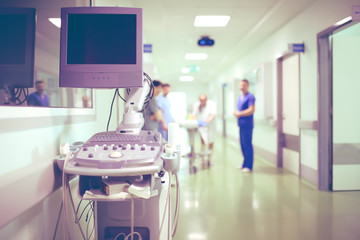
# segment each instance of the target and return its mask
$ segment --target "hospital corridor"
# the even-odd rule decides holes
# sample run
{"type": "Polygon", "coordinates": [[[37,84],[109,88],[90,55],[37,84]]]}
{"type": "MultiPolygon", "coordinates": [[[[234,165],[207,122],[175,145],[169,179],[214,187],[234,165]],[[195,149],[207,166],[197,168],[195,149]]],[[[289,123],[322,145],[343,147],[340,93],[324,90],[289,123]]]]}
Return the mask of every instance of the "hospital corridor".
{"type": "Polygon", "coordinates": [[[277,240],[300,240],[304,239],[311,240],[335,240],[339,239],[350,240],[357,240],[360,236],[360,191],[340,192],[321,192],[305,182],[299,180],[297,176],[287,170],[275,168],[269,161],[255,155],[254,171],[250,174],[243,173],[236,167],[242,162],[239,146],[220,137],[216,141],[214,155],[214,165],[210,168],[201,168],[201,158],[197,163],[199,169],[196,174],[189,174],[187,159],[182,159],[182,165],[179,176],[181,183],[181,209],[178,227],[174,240],[214,240],[218,239],[277,240]]]}
{"type": "Polygon", "coordinates": [[[63,0],[0,0],[0,240],[294,240],[360,240],[360,0],[63,0]]]}

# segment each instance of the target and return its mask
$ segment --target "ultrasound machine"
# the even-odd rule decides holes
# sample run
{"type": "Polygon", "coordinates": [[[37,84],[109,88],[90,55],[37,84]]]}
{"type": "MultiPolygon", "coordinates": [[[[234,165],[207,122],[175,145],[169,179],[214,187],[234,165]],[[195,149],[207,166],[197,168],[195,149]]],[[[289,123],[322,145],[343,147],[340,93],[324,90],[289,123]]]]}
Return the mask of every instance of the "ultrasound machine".
{"type": "MultiPolygon", "coordinates": [[[[69,151],[68,143],[61,145],[60,151],[64,157],[63,178],[63,200],[66,219],[71,205],[75,209],[69,185],[70,176],[79,176],[78,193],[81,199],[93,201],[94,205],[95,239],[111,239],[118,240],[127,239],[160,240],[171,239],[175,233],[179,209],[179,186],[177,174],[181,155],[177,141],[177,134],[178,124],[169,124],[169,142],[165,141],[157,131],[142,130],[144,123],[142,111],[151,97],[152,89],[152,83],[150,77],[143,73],[142,66],[143,43],[142,38],[142,9],[136,8],[108,7],[75,7],[61,9],[60,82],[60,87],[93,88],[108,88],[112,89],[125,88],[126,100],[123,118],[116,130],[96,133],[75,151],[69,151]],[[175,175],[176,185],[176,198],[175,211],[171,208],[171,177],[175,175]]],[[[83,229],[79,226],[82,236],[86,239],[83,229]]],[[[71,228],[70,224],[68,220],[66,228],[71,228]]],[[[66,234],[71,238],[70,230],[66,234]]]]}

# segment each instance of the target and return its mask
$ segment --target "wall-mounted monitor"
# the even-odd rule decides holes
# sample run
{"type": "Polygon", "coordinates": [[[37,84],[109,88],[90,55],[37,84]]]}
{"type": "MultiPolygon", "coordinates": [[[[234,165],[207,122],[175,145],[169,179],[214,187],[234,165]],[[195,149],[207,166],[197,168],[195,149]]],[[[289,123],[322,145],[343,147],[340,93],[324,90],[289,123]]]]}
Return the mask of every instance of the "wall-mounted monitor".
{"type": "Polygon", "coordinates": [[[36,10],[33,8],[0,8],[0,88],[8,89],[19,88],[26,88],[33,87],[34,77],[34,61],[36,18],[36,10]]]}
{"type": "Polygon", "coordinates": [[[142,59],[143,50],[142,31],[142,9],[138,8],[108,7],[74,7],[74,8],[61,8],[61,32],[60,55],[60,87],[97,88],[118,88],[141,87],[143,78],[142,59]]]}

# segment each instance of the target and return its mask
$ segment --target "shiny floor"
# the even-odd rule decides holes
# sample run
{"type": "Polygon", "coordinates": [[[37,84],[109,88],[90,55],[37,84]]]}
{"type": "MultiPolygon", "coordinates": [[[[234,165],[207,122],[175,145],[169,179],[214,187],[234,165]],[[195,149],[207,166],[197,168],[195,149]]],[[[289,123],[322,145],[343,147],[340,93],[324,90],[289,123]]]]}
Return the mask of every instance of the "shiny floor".
{"type": "Polygon", "coordinates": [[[297,176],[283,169],[277,169],[267,161],[257,157],[255,158],[254,171],[249,174],[243,174],[236,167],[242,163],[242,157],[239,146],[219,138],[215,141],[215,147],[213,159],[214,165],[209,169],[202,169],[199,158],[195,163],[199,165],[196,174],[189,174],[188,159],[182,159],[182,164],[179,174],[181,189],[181,206],[179,222],[174,240],[216,240],[220,239],[243,240],[295,240],[299,239],[314,240],[360,240],[360,191],[340,192],[322,192],[304,182],[299,180],[297,176]]]}

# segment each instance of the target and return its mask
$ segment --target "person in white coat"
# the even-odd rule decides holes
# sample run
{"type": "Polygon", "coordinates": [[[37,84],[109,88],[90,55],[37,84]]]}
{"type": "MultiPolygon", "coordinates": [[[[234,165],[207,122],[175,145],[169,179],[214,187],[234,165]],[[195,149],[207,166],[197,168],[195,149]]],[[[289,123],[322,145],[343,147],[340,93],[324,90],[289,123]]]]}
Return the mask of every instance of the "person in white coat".
{"type": "Polygon", "coordinates": [[[212,165],[211,157],[213,148],[214,148],[214,143],[216,131],[216,125],[215,121],[216,113],[216,106],[215,102],[207,98],[206,94],[200,94],[198,102],[194,103],[193,108],[193,116],[198,120],[199,132],[201,137],[202,149],[204,152],[206,144],[208,146],[209,154],[209,160],[207,164],[212,165]]]}

